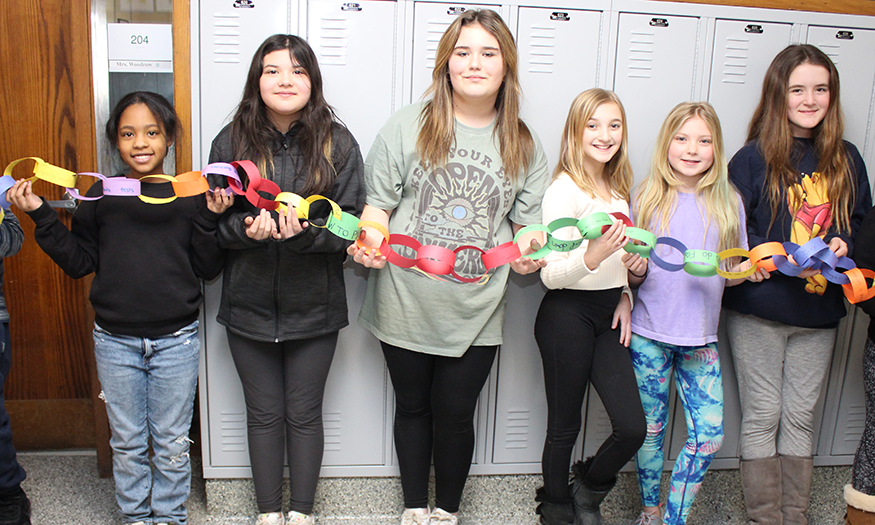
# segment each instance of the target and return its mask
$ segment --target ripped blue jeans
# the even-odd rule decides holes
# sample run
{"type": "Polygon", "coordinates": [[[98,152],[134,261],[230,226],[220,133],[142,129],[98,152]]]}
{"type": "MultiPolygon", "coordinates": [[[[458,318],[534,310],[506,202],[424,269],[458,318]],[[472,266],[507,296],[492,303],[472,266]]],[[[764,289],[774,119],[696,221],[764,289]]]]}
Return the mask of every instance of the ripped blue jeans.
{"type": "Polygon", "coordinates": [[[633,334],[630,349],[647,424],[647,436],[636,457],[639,485],[643,506],[654,507],[659,504],[660,481],[664,462],[663,445],[669,411],[668,400],[671,375],[675,376],[677,391],[685,410],[688,438],[674,465],[663,521],[667,525],[684,525],[695,497],[710,463],[723,442],[723,398],[722,377],[716,342],[700,346],[681,346],[662,343],[633,334]]]}
{"type": "Polygon", "coordinates": [[[154,339],[113,334],[96,325],[93,334],[97,368],[112,433],[110,442],[113,452],[113,471],[116,487],[116,497],[124,524],[136,522],[187,524],[187,514],[184,504],[190,492],[191,468],[189,454],[189,437],[198,372],[199,354],[198,323],[194,322],[174,333],[154,339]],[[150,437],[153,456],[154,471],[150,463],[150,437]]]}

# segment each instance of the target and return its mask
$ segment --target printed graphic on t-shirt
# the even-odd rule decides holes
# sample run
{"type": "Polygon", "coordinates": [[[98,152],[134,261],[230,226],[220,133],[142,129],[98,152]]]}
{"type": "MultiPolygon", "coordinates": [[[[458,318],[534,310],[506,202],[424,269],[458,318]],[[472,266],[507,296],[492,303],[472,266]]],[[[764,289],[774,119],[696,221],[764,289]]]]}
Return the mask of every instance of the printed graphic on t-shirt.
{"type": "MultiPolygon", "coordinates": [[[[493,159],[479,151],[466,149],[452,149],[445,166],[429,169],[418,167],[411,176],[411,186],[415,192],[415,203],[409,234],[423,244],[434,244],[453,250],[461,246],[471,245],[487,250],[495,246],[498,226],[508,212],[513,201],[513,187],[503,176],[504,172],[500,159],[493,159]]],[[[484,274],[480,251],[463,250],[457,253],[455,271],[465,278],[484,274]]]]}
{"type": "MultiPolygon", "coordinates": [[[[791,242],[801,245],[816,237],[824,237],[831,225],[831,204],[828,200],[827,185],[820,173],[814,172],[810,176],[806,174],[802,175],[801,183],[795,184],[802,196],[801,203],[797,201],[793,191],[788,192],[788,205],[791,213],[795,213],[791,233],[791,242]]],[[[827,285],[826,279],[819,274],[807,279],[806,290],[811,293],[823,294],[827,285]]]]}

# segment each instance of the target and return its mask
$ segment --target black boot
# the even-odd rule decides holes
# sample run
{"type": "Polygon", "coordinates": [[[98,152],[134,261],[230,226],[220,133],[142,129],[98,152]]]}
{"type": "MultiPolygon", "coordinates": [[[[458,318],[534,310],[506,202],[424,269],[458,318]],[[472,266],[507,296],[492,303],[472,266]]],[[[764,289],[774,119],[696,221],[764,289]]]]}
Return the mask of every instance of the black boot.
{"type": "Polygon", "coordinates": [[[536,499],[539,504],[536,509],[536,513],[540,515],[540,521],[541,525],[573,525],[574,521],[574,513],[572,505],[572,501],[570,497],[566,501],[556,502],[546,501],[546,497],[544,487],[537,488],[536,499]]]}
{"type": "Polygon", "coordinates": [[[0,525],[30,525],[30,515],[31,511],[30,507],[30,503],[24,491],[19,489],[18,492],[0,496],[0,525]]]}
{"type": "Polygon", "coordinates": [[[600,505],[616,482],[616,478],[606,485],[596,487],[590,486],[583,481],[589,465],[589,459],[586,463],[578,462],[573,466],[574,479],[572,485],[572,491],[574,514],[574,520],[573,525],[602,525],[603,523],[600,511],[600,505]]]}

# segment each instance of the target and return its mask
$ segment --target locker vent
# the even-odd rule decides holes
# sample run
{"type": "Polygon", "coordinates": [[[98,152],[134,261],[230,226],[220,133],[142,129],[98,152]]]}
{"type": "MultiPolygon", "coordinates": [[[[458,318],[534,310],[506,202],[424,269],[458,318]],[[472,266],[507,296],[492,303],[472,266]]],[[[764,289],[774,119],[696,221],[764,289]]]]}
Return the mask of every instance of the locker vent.
{"type": "Polygon", "coordinates": [[[324,438],[324,450],[327,452],[339,452],[341,449],[341,418],[340,412],[323,412],[324,438]]]}
{"type": "Polygon", "coordinates": [[[215,63],[240,63],[240,16],[235,13],[215,13],[213,17],[213,59],[215,63]]]}
{"type": "Polygon", "coordinates": [[[555,49],[555,27],[533,25],[531,28],[531,39],[529,49],[529,67],[528,71],[532,73],[553,73],[555,49]]]}
{"type": "Polygon", "coordinates": [[[511,410],[507,410],[507,432],[505,449],[524,449],[528,448],[528,442],[530,410],[511,410]]]}
{"type": "Polygon", "coordinates": [[[245,452],[247,443],[246,432],[246,418],[244,412],[233,412],[223,411],[220,414],[221,430],[221,450],[224,452],[245,452]]]}
{"type": "Polygon", "coordinates": [[[443,34],[452,22],[450,21],[438,20],[428,20],[426,31],[427,36],[426,53],[426,67],[433,70],[435,66],[436,52],[438,44],[443,34]]]}
{"type": "Polygon", "coordinates": [[[746,36],[728,36],[724,48],[722,76],[721,81],[725,84],[745,84],[745,79],[750,47],[750,39],[746,36]]]}
{"type": "Polygon", "coordinates": [[[629,54],[628,76],[631,78],[651,78],[653,56],[655,49],[655,31],[632,31],[629,48],[629,54]]]}
{"type": "Polygon", "coordinates": [[[863,435],[866,421],[865,404],[852,404],[849,408],[846,427],[843,438],[844,443],[858,443],[863,435]]]}
{"type": "Polygon", "coordinates": [[[833,62],[838,69],[839,65],[839,59],[841,52],[841,42],[833,41],[828,41],[824,42],[820,42],[816,44],[818,48],[822,50],[833,62]]]}
{"type": "Polygon", "coordinates": [[[320,26],[319,51],[319,59],[320,65],[333,65],[342,66],[346,65],[348,38],[348,18],[343,14],[332,14],[321,17],[320,26]]]}

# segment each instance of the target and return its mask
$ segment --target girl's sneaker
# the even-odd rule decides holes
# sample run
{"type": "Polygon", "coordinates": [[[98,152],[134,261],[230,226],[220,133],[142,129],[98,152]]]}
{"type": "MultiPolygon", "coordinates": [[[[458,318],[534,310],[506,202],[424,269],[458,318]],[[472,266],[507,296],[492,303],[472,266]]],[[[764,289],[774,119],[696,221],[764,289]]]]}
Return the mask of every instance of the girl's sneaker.
{"type": "Polygon", "coordinates": [[[272,512],[270,513],[264,513],[258,514],[255,525],[285,525],[284,517],[282,512],[272,512]]]}
{"type": "Polygon", "coordinates": [[[290,511],[287,516],[285,521],[286,525],[315,525],[315,519],[314,515],[307,515],[300,513],[296,511],[290,511]]]}
{"type": "Polygon", "coordinates": [[[653,514],[642,511],[634,525],[663,525],[663,521],[658,514],[653,514]]]}
{"type": "Polygon", "coordinates": [[[402,514],[401,519],[401,525],[428,525],[430,513],[428,508],[406,508],[402,514]]]}
{"type": "Polygon", "coordinates": [[[457,515],[445,511],[436,507],[429,517],[428,525],[458,525],[458,519],[457,515]]]}

